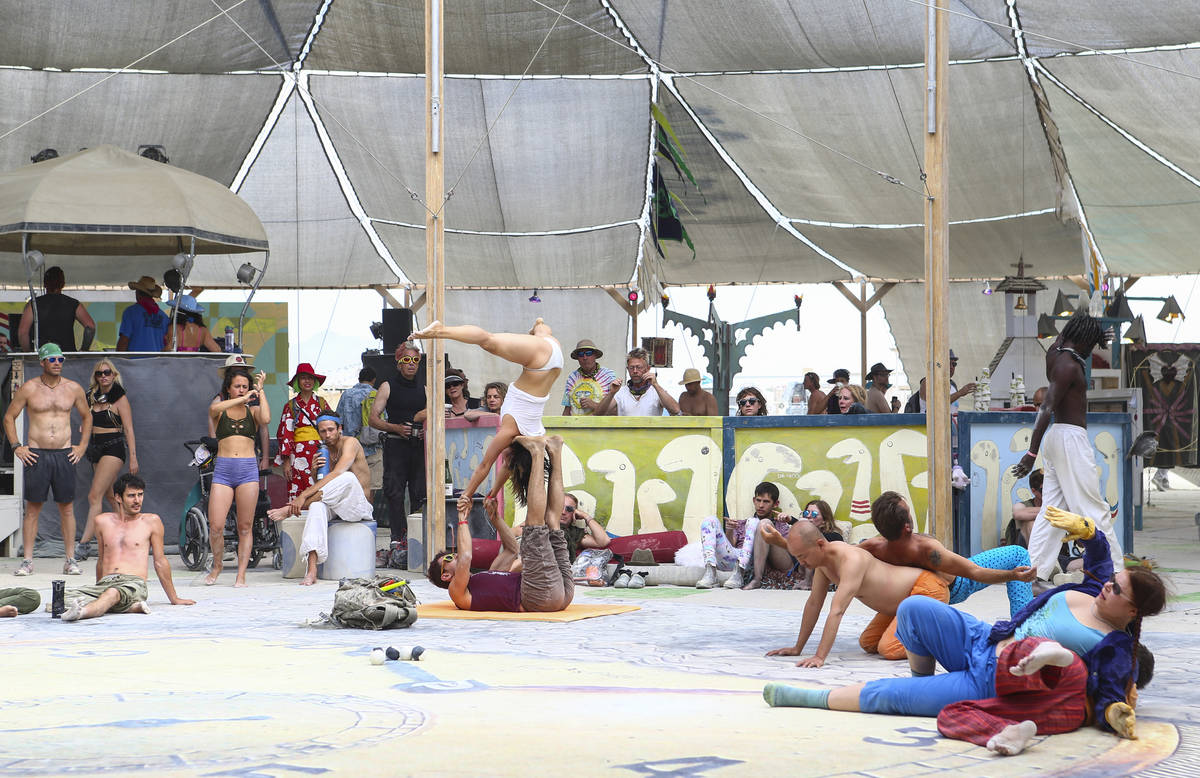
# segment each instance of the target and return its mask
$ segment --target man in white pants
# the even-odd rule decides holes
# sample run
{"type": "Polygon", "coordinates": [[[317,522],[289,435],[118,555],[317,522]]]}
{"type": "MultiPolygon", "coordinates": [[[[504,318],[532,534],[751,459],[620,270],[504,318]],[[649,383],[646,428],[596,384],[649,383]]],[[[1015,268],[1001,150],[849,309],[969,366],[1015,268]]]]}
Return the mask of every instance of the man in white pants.
{"type": "Polygon", "coordinates": [[[1011,472],[1020,479],[1031,471],[1039,449],[1043,456],[1044,480],[1041,509],[1032,526],[1028,547],[1029,555],[1041,581],[1048,582],[1053,572],[1065,532],[1051,525],[1045,518],[1046,507],[1052,506],[1087,517],[1107,536],[1115,571],[1124,569],[1122,548],[1114,530],[1111,509],[1101,493],[1095,453],[1086,431],[1087,395],[1086,360],[1096,346],[1106,347],[1109,336],[1098,320],[1081,311],[1073,315],[1046,355],[1048,390],[1037,417],[1028,451],[1011,472]],[[1055,422],[1047,433],[1052,414],[1055,422]]]}
{"type": "MultiPolygon", "coordinates": [[[[328,473],[298,495],[287,505],[267,512],[270,519],[277,521],[299,514],[306,507],[308,511],[299,551],[301,555],[307,555],[307,572],[300,585],[313,585],[317,580],[317,565],[326,560],[328,553],[328,524],[334,518],[346,521],[359,521],[372,519],[372,506],[366,497],[370,487],[370,471],[361,445],[356,438],[343,436],[339,416],[325,413],[317,419],[316,429],[328,450],[332,464],[328,473]]],[[[321,466],[319,453],[315,466],[321,466]]]]}

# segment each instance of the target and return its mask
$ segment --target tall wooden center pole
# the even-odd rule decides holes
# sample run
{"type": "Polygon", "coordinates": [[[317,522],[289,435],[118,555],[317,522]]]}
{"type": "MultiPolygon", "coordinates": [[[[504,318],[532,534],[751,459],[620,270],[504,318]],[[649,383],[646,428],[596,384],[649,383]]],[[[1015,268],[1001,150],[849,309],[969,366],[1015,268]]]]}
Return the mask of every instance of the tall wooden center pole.
{"type": "Polygon", "coordinates": [[[926,205],[926,298],[928,329],[927,360],[927,418],[929,482],[929,515],[933,533],[944,546],[953,549],[953,518],[950,476],[951,472],[950,410],[948,330],[949,258],[947,134],[948,32],[948,0],[937,0],[927,8],[926,80],[927,90],[924,153],[928,193],[926,205]]]}
{"type": "MultiPolygon", "coordinates": [[[[442,103],[444,62],[443,57],[443,0],[425,0],[426,128],[426,294],[429,320],[445,321],[444,258],[444,172],[442,103]]],[[[426,385],[428,415],[425,452],[427,505],[424,532],[425,567],[426,571],[435,552],[444,546],[446,535],[446,502],[444,498],[445,426],[443,407],[445,369],[443,341],[431,338],[427,343],[426,385]]]]}

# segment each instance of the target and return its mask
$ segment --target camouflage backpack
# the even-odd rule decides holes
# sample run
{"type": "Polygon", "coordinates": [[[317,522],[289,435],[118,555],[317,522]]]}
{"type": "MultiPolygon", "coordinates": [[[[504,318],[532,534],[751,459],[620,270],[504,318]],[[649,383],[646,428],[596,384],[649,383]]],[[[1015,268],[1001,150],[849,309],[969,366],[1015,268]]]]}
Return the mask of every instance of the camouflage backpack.
{"type": "Polygon", "coordinates": [[[406,582],[400,581],[399,585],[382,592],[380,587],[395,583],[396,579],[385,576],[377,576],[372,579],[360,578],[343,578],[334,596],[334,605],[329,619],[339,627],[379,630],[407,627],[416,621],[418,600],[406,582]]]}

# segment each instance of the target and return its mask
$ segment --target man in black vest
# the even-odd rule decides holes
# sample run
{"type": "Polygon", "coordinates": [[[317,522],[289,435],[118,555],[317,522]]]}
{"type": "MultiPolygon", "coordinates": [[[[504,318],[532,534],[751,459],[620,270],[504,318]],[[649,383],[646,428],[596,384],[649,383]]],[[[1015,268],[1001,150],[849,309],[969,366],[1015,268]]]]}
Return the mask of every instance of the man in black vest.
{"type": "Polygon", "coordinates": [[[65,352],[88,351],[95,336],[96,325],[83,304],[74,298],[61,294],[65,284],[65,275],[61,267],[55,266],[45,271],[43,281],[46,293],[36,297],[34,303],[37,307],[38,329],[38,344],[33,344],[33,327],[34,319],[31,305],[27,303],[23,310],[19,326],[19,341],[24,351],[30,352],[47,343],[54,343],[65,352]],[[74,332],[74,325],[77,320],[83,327],[83,340],[77,349],[74,332]]]}
{"type": "Polygon", "coordinates": [[[418,509],[425,497],[425,471],[423,437],[423,426],[426,416],[426,393],[424,385],[416,381],[422,354],[411,341],[402,344],[395,350],[398,373],[379,387],[369,418],[370,426],[385,433],[383,489],[387,499],[390,534],[393,545],[400,544],[400,558],[406,558],[407,522],[404,500],[406,490],[412,511],[418,509]],[[386,411],[386,421],[381,415],[386,411]]]}

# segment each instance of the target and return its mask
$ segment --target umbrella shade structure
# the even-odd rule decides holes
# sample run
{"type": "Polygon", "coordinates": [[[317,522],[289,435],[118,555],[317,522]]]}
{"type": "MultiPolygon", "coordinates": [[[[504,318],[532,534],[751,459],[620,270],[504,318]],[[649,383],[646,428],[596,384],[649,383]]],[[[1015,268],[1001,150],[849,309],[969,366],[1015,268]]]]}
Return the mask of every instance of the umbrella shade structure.
{"type": "MultiPolygon", "coordinates": [[[[151,256],[160,258],[191,250],[194,237],[196,254],[221,254],[267,251],[269,242],[261,222],[249,205],[220,182],[178,167],[153,161],[107,144],[0,174],[0,251],[21,252],[23,235],[28,235],[29,248],[50,254],[74,255],[75,259],[61,262],[73,283],[111,282],[112,266],[98,267],[94,256],[151,256]]],[[[21,262],[0,263],[0,278],[7,283],[21,283],[26,279],[21,262]]],[[[154,273],[161,269],[161,259],[154,259],[154,273]]]]}

